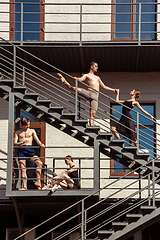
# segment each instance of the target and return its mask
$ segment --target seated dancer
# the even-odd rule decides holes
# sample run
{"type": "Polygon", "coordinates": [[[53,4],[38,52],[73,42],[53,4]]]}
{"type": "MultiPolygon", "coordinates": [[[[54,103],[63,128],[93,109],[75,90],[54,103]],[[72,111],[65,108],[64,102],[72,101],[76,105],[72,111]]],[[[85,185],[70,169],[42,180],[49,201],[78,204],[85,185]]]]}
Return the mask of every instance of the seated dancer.
{"type": "Polygon", "coordinates": [[[115,136],[118,139],[120,139],[120,137],[118,133],[120,133],[123,135],[128,135],[131,140],[131,145],[135,146],[137,145],[137,141],[136,134],[135,125],[132,117],[130,113],[130,107],[131,109],[135,106],[145,114],[150,117],[151,117],[152,120],[156,121],[156,118],[154,117],[142,108],[137,100],[135,99],[140,97],[140,91],[136,89],[132,90],[130,93],[131,98],[129,100],[125,101],[119,100],[119,90],[118,88],[117,93],[116,100],[124,105],[122,109],[122,115],[119,121],[115,126],[111,126],[111,131],[115,136]],[[129,107],[129,108],[124,107],[126,106],[129,107]]]}
{"type": "Polygon", "coordinates": [[[65,163],[71,167],[65,170],[59,175],[55,177],[51,180],[48,181],[47,185],[42,188],[42,190],[51,190],[53,192],[57,190],[59,184],[64,190],[68,189],[72,189],[77,190],[75,189],[80,189],[80,187],[78,179],[78,171],[76,167],[73,163],[73,160],[71,156],[69,155],[68,154],[65,158],[65,163]],[[65,180],[65,183],[62,181],[65,180]]]}
{"type": "MultiPolygon", "coordinates": [[[[89,68],[90,66],[90,69],[88,73],[79,78],[75,77],[73,78],[76,80],[82,81],[86,81],[86,82],[88,86],[88,90],[82,88],[78,88],[78,93],[90,102],[90,118],[89,123],[90,121],[90,126],[94,126],[94,121],[96,113],[98,107],[98,103],[99,91],[100,87],[101,87],[106,90],[114,92],[116,92],[116,89],[114,89],[104,85],[104,84],[100,78],[99,76],[95,75],[98,69],[98,64],[95,62],[91,62],[89,68]]],[[[69,89],[75,91],[75,87],[71,86],[66,80],[59,72],[58,74],[57,74],[60,80],[66,84],[69,89]]]]}

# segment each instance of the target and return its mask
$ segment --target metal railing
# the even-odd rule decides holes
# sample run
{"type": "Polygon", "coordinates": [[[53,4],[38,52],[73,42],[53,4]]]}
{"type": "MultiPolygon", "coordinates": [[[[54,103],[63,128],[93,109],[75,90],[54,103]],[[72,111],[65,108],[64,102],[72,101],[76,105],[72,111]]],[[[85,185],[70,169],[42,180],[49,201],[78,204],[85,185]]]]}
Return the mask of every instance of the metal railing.
{"type": "MultiPolygon", "coordinates": [[[[30,230],[15,238],[16,240],[33,230],[54,219],[54,224],[56,221],[56,217],[61,216],[62,218],[63,214],[67,216],[66,220],[55,226],[51,229],[46,232],[35,239],[36,240],[40,239],[49,233],[50,233],[69,222],[72,222],[74,218],[75,225],[70,224],[70,229],[62,234],[53,239],[57,240],[62,239],[66,236],[75,231],[81,229],[81,234],[74,239],[86,239],[86,237],[91,235],[91,234],[105,226],[106,227],[110,223],[115,220],[123,216],[127,213],[139,208],[143,204],[148,202],[148,206],[152,206],[155,207],[155,198],[159,196],[160,192],[158,188],[155,192],[155,184],[160,183],[159,174],[155,178],[154,165],[152,173],[148,174],[144,177],[142,176],[140,180],[142,181],[144,178],[148,177],[148,183],[142,188],[133,193],[128,195],[110,206],[102,210],[95,214],[92,213],[92,210],[100,204],[104,202],[108,199],[115,196],[116,194],[125,190],[130,190],[130,187],[139,181],[139,179],[134,180],[130,183],[123,182],[123,187],[115,192],[108,195],[107,197],[100,200],[94,204],[88,207],[85,206],[85,202],[91,197],[95,194],[109,188],[110,186],[114,185],[127,177],[129,173],[114,181],[106,185],[101,189],[77,202],[41,223],[36,226],[30,230]],[[138,202],[134,203],[130,206],[119,212],[115,216],[109,217],[109,212],[111,211],[128,200],[134,197],[138,194],[144,193],[147,189],[148,193],[145,198],[140,198],[138,202]],[[68,217],[67,211],[79,205],[81,206],[81,211],[69,218],[68,217]],[[94,223],[94,227],[88,228],[88,224],[93,221],[94,223]],[[76,224],[76,220],[79,216],[81,220],[79,224],[76,224]],[[101,220],[106,212],[108,215],[105,215],[105,221],[101,220]],[[152,183],[149,182],[152,177],[152,183]],[[101,217],[101,219],[97,218],[101,217]]],[[[135,169],[137,172],[141,167],[145,167],[148,163],[144,165],[135,169]]]]}
{"type": "MultiPolygon", "coordinates": [[[[14,86],[26,86],[28,91],[35,92],[39,94],[42,99],[47,99],[49,97],[54,105],[59,103],[65,104],[63,100],[71,96],[69,89],[63,90],[65,88],[47,78],[51,78],[57,80],[55,76],[26,61],[22,58],[17,55],[15,50],[23,51],[30,56],[37,59],[44,64],[48,65],[56,71],[64,73],[59,69],[44,62],[26,51],[22,49],[17,46],[11,44],[13,50],[9,51],[3,47],[0,47],[1,51],[1,59],[6,63],[1,66],[1,71],[3,74],[4,78],[14,79],[14,86]],[[33,68],[39,71],[35,72],[31,67],[35,67],[33,68]],[[57,96],[56,98],[53,97],[53,93],[57,96]],[[25,75],[24,72],[24,66],[25,68],[25,75]]],[[[153,140],[150,140],[149,143],[145,142],[144,143],[152,146],[153,150],[150,153],[150,158],[153,158],[145,164],[134,170],[135,171],[140,168],[146,167],[151,162],[153,162],[153,172],[147,176],[152,176],[152,183],[147,185],[143,188],[133,193],[127,197],[122,200],[125,201],[129,198],[133,197],[142,192],[148,189],[153,190],[152,196],[148,191],[148,196],[138,203],[141,204],[147,201],[151,204],[151,198],[155,206],[155,195],[159,194],[158,190],[155,194],[155,183],[159,183],[159,179],[154,180],[154,164],[155,156],[157,161],[159,157],[158,150],[158,145],[159,141],[158,136],[157,138],[153,137],[153,140]]],[[[118,104],[115,100],[108,96],[100,92],[98,93],[106,99],[103,102],[99,101],[99,108],[97,112],[97,117],[95,120],[96,124],[99,123],[102,131],[110,132],[110,116],[117,122],[114,117],[110,112],[111,107],[109,103],[107,106],[104,102],[108,102],[112,101],[118,104]]],[[[85,239],[85,236],[88,236],[92,231],[96,231],[99,227],[98,225],[96,229],[92,229],[87,233],[87,224],[91,219],[86,219],[86,215],[85,213],[91,208],[87,209],[83,208],[85,199],[87,199],[91,196],[89,196],[70,207],[72,207],[80,203],[82,204],[82,211],[75,216],[70,219],[67,219],[65,222],[73,219],[74,217],[81,216],[82,218],[81,224],[76,226],[68,232],[65,233],[68,234],[72,231],[81,227],[82,232],[81,235],[81,239],[85,239]]],[[[84,103],[81,102],[81,98],[76,100],[85,106],[76,109],[75,105],[75,98],[73,93],[72,100],[70,100],[71,106],[66,105],[66,110],[77,114],[80,119],[88,118],[89,114],[89,107],[87,108],[88,102],[83,99],[84,103]]],[[[110,195],[106,198],[101,200],[98,204],[99,204],[104,200],[108,198],[113,196],[120,191],[127,189],[133,184],[140,179],[136,179],[136,180],[122,188],[110,195]]],[[[131,171],[124,176],[103,187],[103,189],[107,188],[112,185],[131,174],[131,171]]],[[[140,126],[147,129],[143,124],[139,123],[139,117],[137,117],[138,121],[137,127],[137,131],[140,137],[141,131],[140,126]]],[[[137,146],[138,145],[140,149],[147,149],[142,143],[138,142],[137,146]]],[[[59,225],[54,228],[50,230],[50,232],[58,228],[61,225],[59,225]]],[[[157,136],[160,134],[153,130],[154,134],[157,136]]],[[[104,223],[108,225],[110,219],[104,223]]],[[[135,114],[139,115],[136,111],[132,110],[135,114]]],[[[79,84],[83,84],[84,87],[86,84],[78,82],[79,84]]],[[[56,217],[56,215],[51,218],[52,219],[56,217]]],[[[67,76],[73,78],[73,77],[69,75],[67,76]]],[[[78,84],[75,89],[77,90],[78,84]]],[[[157,125],[159,123],[154,123],[157,125]]],[[[120,216],[119,214],[116,218],[120,216]]],[[[142,115],[143,117],[148,118],[142,115]]],[[[122,202],[117,203],[121,204],[122,202]]],[[[90,195],[93,196],[94,194],[90,195]]],[[[39,239],[40,237],[36,238],[39,239]]]]}
{"type": "MultiPolygon", "coordinates": [[[[37,92],[41,99],[47,99],[51,100],[53,106],[63,106],[65,112],[71,112],[75,113],[77,119],[89,119],[90,112],[90,108],[88,102],[82,97],[78,93],[77,87],[84,88],[88,87],[88,85],[78,80],[76,82],[76,86],[71,86],[74,92],[64,87],[54,73],[48,72],[35,65],[30,62],[28,62],[18,55],[19,52],[24,53],[31,57],[33,62],[34,59],[38,60],[39,63],[44,64],[45,67],[49,67],[53,71],[61,72],[63,74],[73,82],[73,77],[70,75],[44,61],[23,49],[10,43],[12,49],[9,50],[1,46],[0,48],[1,52],[0,54],[0,58],[2,62],[0,69],[6,79],[14,79],[14,86],[26,86],[28,92],[37,92]],[[59,81],[56,83],[57,79],[59,81]]],[[[103,97],[103,101],[98,100],[99,107],[96,113],[95,125],[100,126],[101,131],[107,132],[111,132],[110,126],[112,119],[115,124],[123,125],[119,121],[119,119],[110,111],[116,112],[122,116],[122,113],[114,109],[110,104],[110,102],[114,103],[123,107],[127,108],[136,115],[136,119],[133,120],[136,126],[137,140],[137,153],[144,153],[147,151],[151,158],[159,157],[159,153],[158,149],[160,145],[159,134],[156,130],[160,123],[153,121],[148,117],[118,102],[114,99],[103,93],[104,92],[97,91],[99,94],[99,99],[103,97]],[[152,128],[147,127],[141,122],[142,118],[148,121],[152,128]]],[[[128,136],[120,134],[125,138],[125,143],[130,145],[135,142],[128,136]]],[[[128,119],[131,121],[133,119],[128,119]]],[[[127,130],[128,127],[125,126],[127,130]]],[[[128,118],[127,116],[124,117],[128,118]]]]}
{"type": "Polygon", "coordinates": [[[8,40],[14,41],[22,45],[26,43],[36,42],[59,43],[75,43],[81,45],[85,43],[120,43],[129,41],[139,45],[144,42],[147,43],[159,41],[159,3],[91,3],[93,4],[85,3],[44,3],[30,3],[22,2],[18,3],[8,2],[0,2],[0,30],[1,36],[8,40]]]}

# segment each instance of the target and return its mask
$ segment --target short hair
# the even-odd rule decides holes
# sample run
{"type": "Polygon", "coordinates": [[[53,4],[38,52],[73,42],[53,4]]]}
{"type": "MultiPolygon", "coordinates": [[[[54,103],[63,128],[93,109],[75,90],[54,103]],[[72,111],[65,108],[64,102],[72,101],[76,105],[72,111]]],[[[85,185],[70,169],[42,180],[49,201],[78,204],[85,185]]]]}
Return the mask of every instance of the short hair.
{"type": "Polygon", "coordinates": [[[73,161],[72,156],[68,155],[64,158],[67,159],[65,158],[70,158],[73,163],[73,161]]]}
{"type": "Polygon", "coordinates": [[[136,89],[135,90],[135,98],[140,98],[140,91],[136,89]]]}
{"type": "Polygon", "coordinates": [[[97,62],[93,61],[92,60],[89,64],[89,70],[91,67],[92,66],[95,64],[99,64],[97,62]]]}
{"type": "Polygon", "coordinates": [[[23,117],[21,120],[21,125],[23,126],[24,125],[28,125],[26,124],[30,123],[30,119],[26,117],[23,117]]]}

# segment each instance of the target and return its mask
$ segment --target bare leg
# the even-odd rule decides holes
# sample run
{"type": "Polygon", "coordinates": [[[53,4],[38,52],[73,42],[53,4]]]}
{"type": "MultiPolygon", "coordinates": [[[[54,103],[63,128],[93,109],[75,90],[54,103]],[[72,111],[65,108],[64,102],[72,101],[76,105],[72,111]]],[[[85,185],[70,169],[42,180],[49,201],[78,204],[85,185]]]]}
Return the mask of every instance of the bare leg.
{"type": "Polygon", "coordinates": [[[90,121],[89,119],[90,126],[94,126],[94,121],[96,113],[96,111],[92,109],[90,109],[90,121]]]}
{"type": "Polygon", "coordinates": [[[37,165],[36,174],[37,182],[36,180],[35,185],[38,189],[39,191],[41,188],[41,179],[40,181],[42,169],[43,164],[39,158],[37,157],[39,156],[34,156],[34,157],[30,159],[30,161],[35,163],[37,165]]]}
{"type": "Polygon", "coordinates": [[[111,131],[116,138],[119,139],[120,139],[120,137],[116,129],[116,127],[112,126],[110,126],[111,130],[111,131]]]}
{"type": "Polygon", "coordinates": [[[64,172],[61,173],[61,174],[57,176],[52,180],[52,184],[55,186],[56,184],[58,186],[59,185],[64,189],[67,189],[67,187],[68,186],[72,189],[74,185],[74,181],[68,176],[69,175],[64,172]],[[65,187],[66,188],[63,188],[64,186],[64,184],[62,184],[62,181],[65,180],[67,184],[68,185],[66,186],[65,187]]]}
{"type": "Polygon", "coordinates": [[[26,160],[19,160],[19,164],[21,169],[21,175],[23,186],[24,187],[19,190],[27,190],[27,180],[26,165],[26,160]]]}
{"type": "Polygon", "coordinates": [[[132,133],[130,136],[130,137],[132,141],[131,142],[132,147],[133,146],[137,146],[137,139],[133,137],[132,133]]]}

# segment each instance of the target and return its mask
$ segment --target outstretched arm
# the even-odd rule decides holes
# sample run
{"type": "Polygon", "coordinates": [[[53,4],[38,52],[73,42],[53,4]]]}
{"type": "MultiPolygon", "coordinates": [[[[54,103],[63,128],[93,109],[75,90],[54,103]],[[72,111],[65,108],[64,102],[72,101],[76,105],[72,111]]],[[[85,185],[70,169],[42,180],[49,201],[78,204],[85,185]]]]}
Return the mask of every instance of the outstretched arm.
{"type": "Polygon", "coordinates": [[[134,106],[135,106],[145,114],[150,117],[151,117],[152,120],[156,121],[156,118],[154,117],[145,110],[143,109],[139,103],[139,102],[136,101],[134,104],[134,106]]]}
{"type": "Polygon", "coordinates": [[[76,77],[74,77],[74,80],[85,81],[87,77],[87,75],[85,73],[83,76],[78,78],[76,77]]]}
{"type": "Polygon", "coordinates": [[[102,88],[108,91],[117,92],[117,89],[114,89],[107,86],[103,83],[101,79],[99,79],[99,83],[102,88]]]}
{"type": "Polygon", "coordinates": [[[45,147],[45,145],[41,143],[41,142],[38,137],[35,130],[33,128],[33,136],[38,145],[42,147],[45,147]]]}

